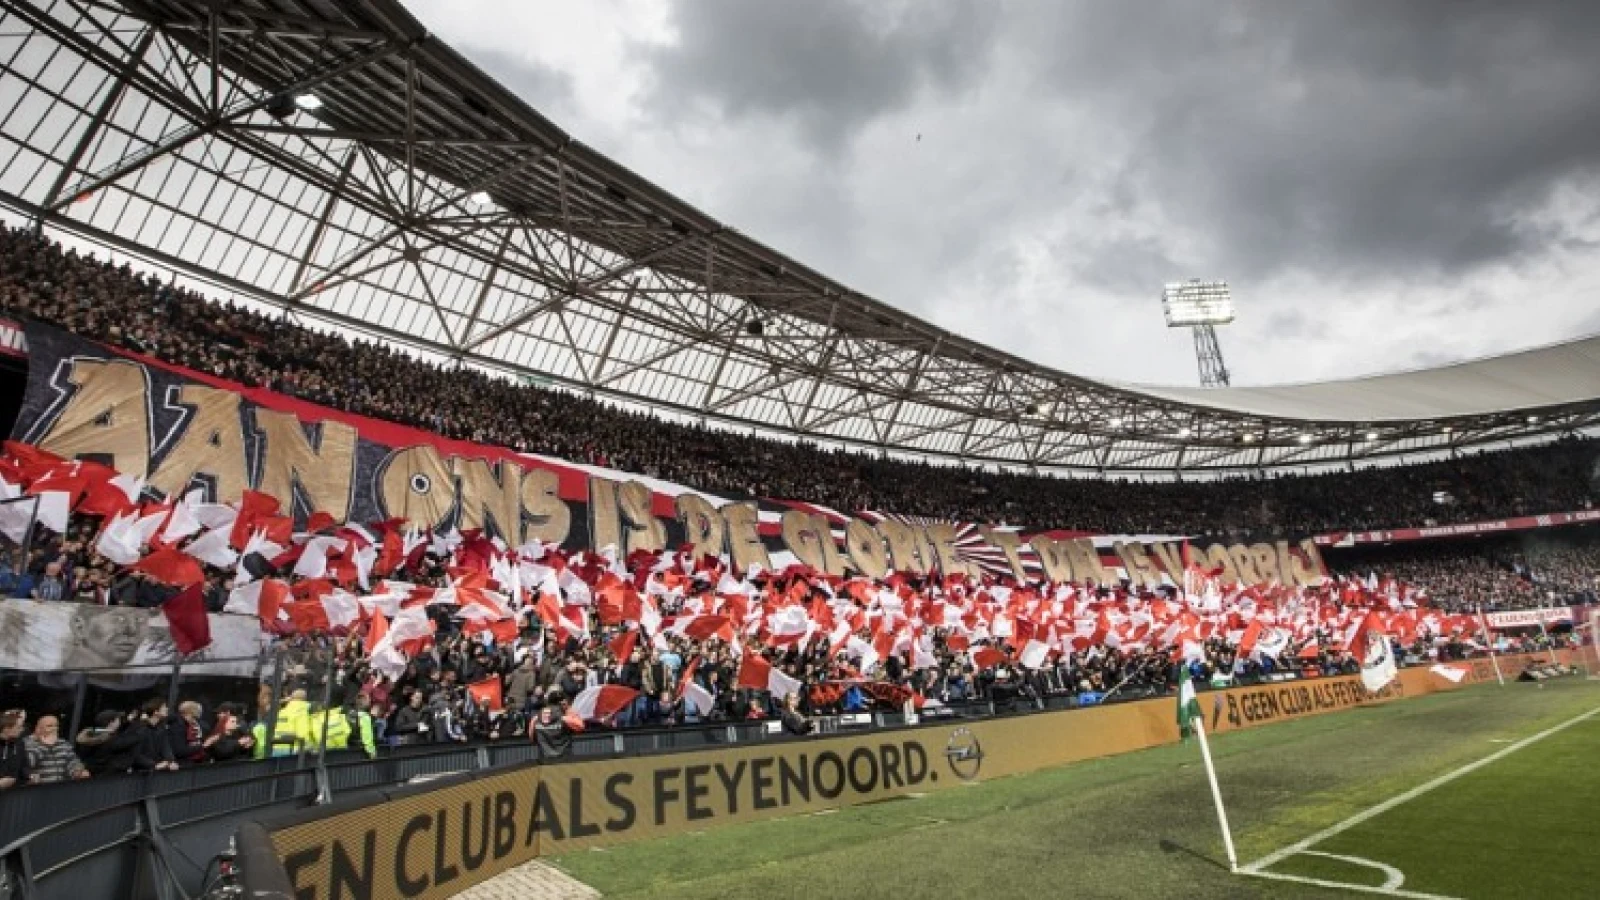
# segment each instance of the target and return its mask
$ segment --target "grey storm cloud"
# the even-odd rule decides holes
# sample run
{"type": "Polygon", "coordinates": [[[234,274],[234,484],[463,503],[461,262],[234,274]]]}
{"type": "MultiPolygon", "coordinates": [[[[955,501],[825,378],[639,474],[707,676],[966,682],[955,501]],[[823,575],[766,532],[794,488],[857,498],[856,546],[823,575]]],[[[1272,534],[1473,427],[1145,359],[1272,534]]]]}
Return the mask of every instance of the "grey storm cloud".
{"type": "Polygon", "coordinates": [[[739,0],[681,0],[670,11],[679,42],[647,52],[654,74],[652,100],[665,114],[681,114],[686,104],[707,103],[729,117],[759,114],[795,118],[808,138],[831,151],[868,121],[909,104],[921,90],[958,92],[981,76],[1000,26],[980,0],[928,3],[905,0],[815,0],[768,3],[739,0]]]}
{"type": "MultiPolygon", "coordinates": [[[[1155,198],[1180,222],[1200,223],[1214,246],[1214,264],[1238,277],[1262,278],[1285,266],[1340,270],[1344,277],[1367,278],[1411,271],[1449,271],[1517,257],[1563,236],[1520,219],[1564,179],[1595,171],[1599,161],[1600,5],[1567,3],[1199,4],[1185,2],[904,4],[868,2],[750,3],[739,0],[682,0],[671,7],[679,42],[652,52],[653,99],[665,117],[705,103],[731,119],[751,115],[794,116],[819,154],[844,156],[853,133],[913,103],[919,90],[961,92],[984,78],[993,53],[1021,54],[1045,93],[1091,109],[1090,117],[1138,135],[1138,151],[1126,160],[1133,191],[1155,198]]],[[[1161,256],[1136,248],[1108,248],[1108,271],[1124,271],[1122,256],[1161,256]]],[[[1018,97],[1015,115],[1026,118],[1040,98],[1018,97]]]]}
{"type": "Polygon", "coordinates": [[[537,70],[493,24],[447,20],[449,6],[438,6],[440,27],[486,66],[538,106],[559,106],[561,125],[725,222],[861,291],[972,337],[1072,371],[1139,380],[1192,380],[1187,336],[1164,333],[1154,299],[1163,280],[1194,276],[1228,278],[1241,296],[1241,317],[1222,337],[1234,371],[1246,382],[1303,380],[1484,355],[1600,330],[1600,88],[1600,4],[1537,2],[1282,3],[1265,0],[1094,2],[851,0],[633,0],[598,14],[612,20],[643,5],[660,14],[619,57],[628,83],[627,113],[590,121],[556,72],[537,70]]]}

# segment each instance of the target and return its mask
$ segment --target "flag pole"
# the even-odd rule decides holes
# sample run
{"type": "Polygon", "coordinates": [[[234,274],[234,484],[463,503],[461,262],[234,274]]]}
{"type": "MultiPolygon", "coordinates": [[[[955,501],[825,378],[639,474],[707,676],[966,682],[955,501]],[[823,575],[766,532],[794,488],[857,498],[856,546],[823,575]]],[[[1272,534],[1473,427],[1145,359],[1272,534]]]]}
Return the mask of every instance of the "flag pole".
{"type": "Polygon", "coordinates": [[[1482,610],[1481,604],[1478,604],[1478,612],[1481,627],[1483,628],[1487,647],[1499,685],[1503,688],[1505,683],[1494,647],[1494,641],[1492,633],[1482,610]]]}
{"type": "Polygon", "coordinates": [[[1238,869],[1237,857],[1231,834],[1230,828],[1215,772],[1202,715],[1194,719],[1192,723],[1199,741],[1211,793],[1215,806],[1231,873],[1237,873],[1238,869]]]}

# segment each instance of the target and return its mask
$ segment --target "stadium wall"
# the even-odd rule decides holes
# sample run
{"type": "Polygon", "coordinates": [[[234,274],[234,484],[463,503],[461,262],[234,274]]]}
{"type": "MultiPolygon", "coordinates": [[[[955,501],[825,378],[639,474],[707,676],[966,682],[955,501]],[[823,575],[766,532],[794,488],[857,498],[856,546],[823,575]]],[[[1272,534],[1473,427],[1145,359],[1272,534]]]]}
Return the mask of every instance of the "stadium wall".
{"type": "MultiPolygon", "coordinates": [[[[270,859],[282,868],[246,874],[288,884],[298,898],[445,898],[533,858],[707,828],[869,802],[910,793],[931,791],[1179,741],[1173,699],[1167,698],[987,720],[949,721],[849,736],[787,740],[731,748],[553,764],[530,764],[490,776],[472,776],[383,793],[274,821],[248,833],[270,841],[271,852],[254,854],[257,866],[270,859]]],[[[1296,680],[1209,692],[1202,697],[1209,730],[1224,733],[1441,691],[1495,678],[1491,667],[1453,663],[1462,669],[1460,683],[1424,668],[1404,668],[1396,681],[1375,695],[1366,693],[1358,675],[1296,680]]],[[[1502,669],[1511,677],[1545,654],[1501,657],[1502,669]]]]}

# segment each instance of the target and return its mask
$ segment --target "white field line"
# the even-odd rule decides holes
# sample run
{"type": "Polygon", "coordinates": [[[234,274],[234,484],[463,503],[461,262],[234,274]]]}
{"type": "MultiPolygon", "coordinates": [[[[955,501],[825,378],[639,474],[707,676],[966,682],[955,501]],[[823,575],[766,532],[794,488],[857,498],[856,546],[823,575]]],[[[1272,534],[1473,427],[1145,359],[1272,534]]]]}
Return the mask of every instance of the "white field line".
{"type": "Polygon", "coordinates": [[[1249,870],[1241,868],[1238,874],[1259,878],[1315,885],[1334,889],[1378,894],[1415,900],[1459,900],[1448,896],[1424,893],[1394,888],[1360,885],[1315,878],[1270,872],[1249,870]]]}
{"type": "MultiPolygon", "coordinates": [[[[1600,706],[1589,711],[1510,745],[1488,756],[1463,766],[1389,799],[1292,845],[1287,846],[1241,868],[1240,873],[1267,876],[1264,870],[1288,857],[1363,823],[1379,815],[1561,731],[1600,714],[1600,706]]],[[[1372,888],[1362,888],[1362,890],[1379,890],[1372,888]]]]}
{"type": "Polygon", "coordinates": [[[1397,868],[1381,862],[1361,857],[1343,855],[1311,850],[1304,850],[1301,855],[1313,855],[1337,860],[1355,865],[1377,869],[1385,874],[1385,882],[1381,887],[1386,890],[1393,890],[1398,889],[1404,884],[1404,874],[1397,868]]]}

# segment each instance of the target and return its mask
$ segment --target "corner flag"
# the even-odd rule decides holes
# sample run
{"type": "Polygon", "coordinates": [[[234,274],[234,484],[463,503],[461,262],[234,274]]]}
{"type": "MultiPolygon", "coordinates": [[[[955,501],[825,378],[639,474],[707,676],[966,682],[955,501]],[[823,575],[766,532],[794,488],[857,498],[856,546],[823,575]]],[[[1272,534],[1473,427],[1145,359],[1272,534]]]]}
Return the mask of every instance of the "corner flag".
{"type": "Polygon", "coordinates": [[[1181,735],[1185,740],[1192,733],[1198,737],[1208,782],[1212,794],[1229,866],[1230,872],[1238,872],[1237,857],[1232,838],[1205,732],[1204,718],[1187,666],[1181,666],[1179,673],[1177,720],[1181,735]]]}
{"type": "Polygon", "coordinates": [[[1180,671],[1177,698],[1177,721],[1182,738],[1186,740],[1195,732],[1195,723],[1202,722],[1204,717],[1187,666],[1181,666],[1180,671]]]}

